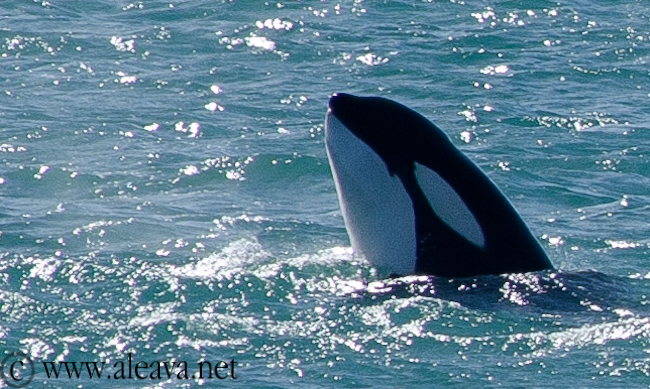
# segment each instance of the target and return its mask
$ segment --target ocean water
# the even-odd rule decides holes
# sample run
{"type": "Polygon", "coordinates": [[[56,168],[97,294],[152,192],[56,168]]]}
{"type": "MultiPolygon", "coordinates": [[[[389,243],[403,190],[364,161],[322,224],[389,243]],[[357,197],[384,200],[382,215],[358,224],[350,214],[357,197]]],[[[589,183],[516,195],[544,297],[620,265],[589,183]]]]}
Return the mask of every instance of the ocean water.
{"type": "Polygon", "coordinates": [[[0,353],[23,352],[35,363],[32,387],[134,388],[219,387],[282,388],[459,388],[478,387],[531,388],[650,388],[649,232],[650,190],[650,12],[647,1],[362,1],[157,1],[2,0],[0,10],[0,353]],[[352,253],[339,208],[322,138],[327,99],[335,91],[388,97],[414,108],[433,121],[502,188],[542,243],[557,271],[456,280],[408,277],[387,281],[387,274],[352,253]],[[154,377],[118,378],[116,370],[130,358],[138,362],[187,361],[189,376],[154,377]],[[105,362],[103,378],[47,378],[44,362],[105,362]],[[194,375],[198,361],[231,361],[224,381],[194,375]]]}

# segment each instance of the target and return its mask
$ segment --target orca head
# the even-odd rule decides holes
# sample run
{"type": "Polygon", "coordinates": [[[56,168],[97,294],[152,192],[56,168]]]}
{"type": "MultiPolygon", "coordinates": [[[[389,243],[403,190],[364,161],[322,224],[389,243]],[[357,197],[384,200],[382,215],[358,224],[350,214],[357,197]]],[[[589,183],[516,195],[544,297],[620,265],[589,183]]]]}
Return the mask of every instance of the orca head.
{"type": "Polygon", "coordinates": [[[334,116],[351,132],[374,150],[385,163],[391,175],[406,168],[412,170],[415,162],[422,161],[426,158],[431,163],[436,164],[445,158],[444,152],[451,144],[449,138],[422,115],[399,103],[382,97],[362,97],[341,93],[336,93],[329,99],[329,113],[334,116]],[[432,150],[430,145],[437,145],[436,149],[432,150]]]}
{"type": "Polygon", "coordinates": [[[381,97],[359,97],[341,93],[330,97],[325,130],[326,148],[344,221],[354,250],[379,267],[389,268],[395,274],[429,274],[450,277],[468,277],[480,275],[535,271],[553,268],[546,254],[510,202],[482,170],[454,146],[446,134],[423,116],[399,103],[381,97]]]}
{"type": "Polygon", "coordinates": [[[326,120],[325,137],[327,151],[346,228],[355,252],[363,254],[374,265],[386,268],[396,274],[411,274],[416,273],[418,237],[416,229],[416,212],[412,199],[404,186],[403,177],[410,174],[412,184],[419,186],[437,217],[479,247],[484,245],[485,238],[479,225],[453,188],[436,173],[436,165],[448,166],[458,152],[446,135],[423,116],[399,103],[381,97],[360,97],[339,93],[330,98],[326,120]]]}

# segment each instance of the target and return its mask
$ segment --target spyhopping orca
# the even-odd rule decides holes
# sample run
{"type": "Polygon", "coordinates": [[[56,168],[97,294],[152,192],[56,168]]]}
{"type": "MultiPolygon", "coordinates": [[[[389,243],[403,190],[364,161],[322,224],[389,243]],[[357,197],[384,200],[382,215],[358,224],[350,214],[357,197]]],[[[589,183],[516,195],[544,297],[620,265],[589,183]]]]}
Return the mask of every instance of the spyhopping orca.
{"type": "Polygon", "coordinates": [[[508,200],[482,170],[456,148],[442,131],[423,116],[399,103],[381,97],[360,97],[339,93],[330,97],[326,123],[326,147],[345,224],[354,250],[376,265],[401,275],[421,274],[456,278],[509,273],[519,273],[552,269],[552,265],[541,246],[508,200]]]}

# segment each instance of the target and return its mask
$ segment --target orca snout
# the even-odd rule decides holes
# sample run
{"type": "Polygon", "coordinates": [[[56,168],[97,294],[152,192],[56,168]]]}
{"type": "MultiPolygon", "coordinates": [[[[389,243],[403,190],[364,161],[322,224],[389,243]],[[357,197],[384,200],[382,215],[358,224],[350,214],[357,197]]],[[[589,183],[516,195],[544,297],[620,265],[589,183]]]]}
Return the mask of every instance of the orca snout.
{"type": "Polygon", "coordinates": [[[340,107],[346,104],[347,101],[349,101],[354,98],[354,96],[349,94],[343,93],[334,93],[330,98],[328,104],[329,111],[334,113],[338,110],[336,109],[340,110],[340,107]]]}

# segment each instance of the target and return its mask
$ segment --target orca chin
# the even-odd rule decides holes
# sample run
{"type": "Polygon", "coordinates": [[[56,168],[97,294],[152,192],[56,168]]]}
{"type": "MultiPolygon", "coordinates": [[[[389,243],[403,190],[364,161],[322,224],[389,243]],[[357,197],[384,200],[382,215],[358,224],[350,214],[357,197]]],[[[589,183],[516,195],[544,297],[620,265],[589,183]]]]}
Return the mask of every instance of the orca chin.
{"type": "Polygon", "coordinates": [[[543,249],[509,201],[483,171],[454,146],[446,135],[425,117],[405,106],[388,99],[377,97],[361,97],[340,93],[330,97],[325,130],[326,148],[345,224],[353,249],[375,265],[398,274],[418,274],[448,277],[466,277],[547,270],[553,268],[543,249]]]}

